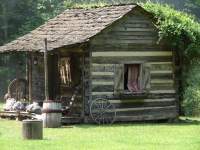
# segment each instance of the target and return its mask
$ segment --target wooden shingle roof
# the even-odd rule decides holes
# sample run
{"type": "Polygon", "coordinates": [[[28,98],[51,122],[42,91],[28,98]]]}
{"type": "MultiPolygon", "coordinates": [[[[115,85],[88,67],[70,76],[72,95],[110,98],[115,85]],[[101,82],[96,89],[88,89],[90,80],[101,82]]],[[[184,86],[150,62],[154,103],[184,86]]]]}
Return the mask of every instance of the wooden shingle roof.
{"type": "Polygon", "coordinates": [[[0,52],[19,51],[44,51],[44,38],[48,38],[48,50],[51,50],[68,45],[71,45],[86,42],[92,37],[113,23],[121,18],[126,14],[132,10],[137,7],[142,8],[137,5],[124,5],[122,6],[112,6],[99,8],[85,9],[70,9],[65,11],[61,14],[50,20],[43,25],[39,27],[27,34],[5,45],[0,47],[0,52]]]}

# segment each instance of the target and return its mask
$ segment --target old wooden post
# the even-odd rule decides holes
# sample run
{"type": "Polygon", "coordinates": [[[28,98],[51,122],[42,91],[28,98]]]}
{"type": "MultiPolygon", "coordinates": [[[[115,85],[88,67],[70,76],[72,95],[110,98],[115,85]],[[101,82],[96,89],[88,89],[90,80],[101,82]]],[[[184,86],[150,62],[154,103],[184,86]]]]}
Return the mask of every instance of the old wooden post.
{"type": "Polygon", "coordinates": [[[43,120],[43,127],[48,128],[57,128],[61,127],[61,121],[62,113],[61,111],[62,107],[60,101],[53,101],[47,100],[49,101],[44,101],[43,106],[43,112],[42,116],[43,120]]]}
{"type": "Polygon", "coordinates": [[[44,58],[44,63],[45,77],[45,100],[49,100],[49,96],[48,83],[48,60],[47,56],[48,58],[47,54],[48,56],[47,51],[47,38],[45,38],[45,43],[44,58]]]}
{"type": "Polygon", "coordinates": [[[28,77],[29,81],[28,79],[29,89],[29,103],[32,103],[32,54],[33,53],[29,54],[28,61],[28,77]]]}
{"type": "Polygon", "coordinates": [[[43,139],[43,132],[42,121],[40,120],[23,120],[22,125],[22,135],[24,139],[43,139]]]}

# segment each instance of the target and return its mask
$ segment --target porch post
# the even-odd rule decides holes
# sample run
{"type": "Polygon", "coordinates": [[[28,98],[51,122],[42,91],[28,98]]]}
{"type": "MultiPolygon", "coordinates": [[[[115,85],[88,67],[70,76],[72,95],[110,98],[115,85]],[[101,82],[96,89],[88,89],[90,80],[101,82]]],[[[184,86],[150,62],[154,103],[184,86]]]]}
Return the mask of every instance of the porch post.
{"type": "Polygon", "coordinates": [[[44,65],[45,79],[45,100],[49,100],[49,96],[48,83],[48,58],[47,54],[48,56],[47,51],[47,39],[46,37],[44,41],[45,41],[44,59],[44,65]]]}
{"type": "Polygon", "coordinates": [[[28,78],[29,92],[29,102],[32,103],[32,53],[29,53],[28,56],[28,78]]]}

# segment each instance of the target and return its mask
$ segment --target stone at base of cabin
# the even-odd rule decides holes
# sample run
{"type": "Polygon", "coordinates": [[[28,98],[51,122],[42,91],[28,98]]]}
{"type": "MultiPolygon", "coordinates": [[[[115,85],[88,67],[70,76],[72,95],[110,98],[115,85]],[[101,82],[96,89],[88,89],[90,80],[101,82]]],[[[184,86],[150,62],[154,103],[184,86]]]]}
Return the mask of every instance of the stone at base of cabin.
{"type": "Polygon", "coordinates": [[[43,133],[42,120],[23,120],[22,125],[22,133],[23,139],[43,139],[43,133]]]}

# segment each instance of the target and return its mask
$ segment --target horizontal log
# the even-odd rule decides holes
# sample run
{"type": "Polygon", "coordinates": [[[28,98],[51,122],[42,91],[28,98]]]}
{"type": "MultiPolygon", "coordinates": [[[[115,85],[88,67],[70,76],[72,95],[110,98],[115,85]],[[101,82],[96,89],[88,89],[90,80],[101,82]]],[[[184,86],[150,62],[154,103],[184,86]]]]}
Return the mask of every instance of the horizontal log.
{"type": "Polygon", "coordinates": [[[174,72],[171,70],[159,70],[155,71],[150,71],[151,74],[172,74],[174,72]]]}
{"type": "Polygon", "coordinates": [[[112,37],[117,36],[157,36],[158,34],[159,33],[152,31],[153,32],[148,32],[136,31],[138,32],[132,31],[128,32],[124,31],[126,32],[122,31],[110,31],[108,32],[106,33],[108,34],[104,34],[101,36],[101,35],[98,37],[103,37],[103,36],[108,37],[106,36],[110,37],[108,36],[114,36],[112,37]]]}
{"type": "Polygon", "coordinates": [[[130,40],[119,40],[115,39],[109,40],[107,38],[105,39],[101,39],[103,40],[99,39],[97,41],[97,39],[94,41],[92,41],[92,44],[103,44],[101,45],[108,44],[156,44],[157,40],[158,39],[140,39],[136,40],[138,39],[130,40]]]}
{"type": "Polygon", "coordinates": [[[152,83],[151,82],[151,87],[154,86],[168,87],[172,87],[174,85],[173,81],[172,83],[157,83],[159,82],[155,83],[156,82],[152,83]]]}
{"type": "Polygon", "coordinates": [[[174,63],[171,61],[167,62],[147,62],[147,64],[152,65],[172,65],[174,63]]]}
{"type": "Polygon", "coordinates": [[[169,102],[163,101],[165,102],[143,102],[127,103],[116,103],[112,104],[114,105],[116,109],[127,108],[134,108],[149,107],[164,107],[171,106],[175,106],[176,102],[175,104],[175,101],[171,101],[169,102]]]}
{"type": "Polygon", "coordinates": [[[163,84],[161,83],[168,84],[173,84],[174,82],[174,80],[165,80],[153,79],[152,81],[151,79],[151,84],[163,84]]]}
{"type": "MultiPolygon", "coordinates": [[[[112,94],[108,93],[109,94],[105,93],[101,95],[92,95],[91,99],[93,100],[97,98],[115,99],[157,99],[170,98],[174,98],[176,93],[147,93],[139,95],[131,94],[126,94],[116,93],[112,94]]],[[[157,90],[153,90],[152,88],[152,91],[159,91],[157,90]]],[[[165,89],[164,91],[166,91],[165,89]]],[[[169,91],[168,89],[167,91],[169,91]]]]}
{"type": "Polygon", "coordinates": [[[114,84],[114,77],[110,76],[97,76],[98,77],[100,78],[93,78],[93,77],[97,77],[96,76],[92,76],[92,81],[93,82],[104,82],[102,83],[106,82],[110,82],[111,83],[112,82],[111,86],[112,85],[114,84]],[[106,77],[113,77],[111,78],[104,78],[106,77]]]}
{"type": "Polygon", "coordinates": [[[109,76],[111,75],[107,76],[109,75],[104,76],[106,75],[92,75],[91,79],[95,81],[98,80],[109,81],[113,80],[112,81],[114,80],[114,76],[109,76]]]}
{"type": "Polygon", "coordinates": [[[115,120],[117,122],[121,122],[125,121],[123,122],[132,121],[144,121],[157,120],[168,119],[175,118],[179,115],[176,113],[170,113],[169,111],[169,113],[153,115],[144,114],[144,115],[128,116],[117,116],[115,120]]]}
{"type": "Polygon", "coordinates": [[[92,92],[92,96],[108,96],[106,95],[112,96],[113,94],[113,92],[92,92]]]}
{"type": "Polygon", "coordinates": [[[92,81],[92,85],[114,85],[114,81],[105,81],[107,82],[99,81],[92,81]]]}
{"type": "Polygon", "coordinates": [[[92,76],[113,76],[114,74],[114,72],[92,72],[92,74],[91,72],[92,76]]]}
{"type": "Polygon", "coordinates": [[[94,72],[114,72],[114,65],[106,64],[108,65],[98,65],[100,64],[96,65],[97,64],[92,64],[91,71],[94,72]]]}
{"type": "MultiPolygon", "coordinates": [[[[122,56],[117,56],[113,57],[92,57],[91,59],[93,64],[94,63],[100,63],[98,64],[102,63],[113,64],[113,63],[115,64],[119,64],[130,61],[143,61],[145,62],[149,61],[154,62],[167,61],[171,61],[172,59],[172,57],[170,56],[164,56],[160,57],[162,56],[158,57],[157,56],[155,57],[156,56],[147,57],[143,57],[135,56],[137,57],[129,56],[126,57],[122,56]]],[[[157,71],[158,72],[151,72],[154,73],[161,73],[157,71]]],[[[163,73],[167,73],[165,72],[160,72],[163,73]]],[[[172,73],[172,71],[169,72],[172,73]]]]}
{"type": "Polygon", "coordinates": [[[153,94],[175,94],[177,92],[174,90],[151,90],[150,93],[153,94]]]}
{"type": "Polygon", "coordinates": [[[146,103],[157,102],[161,103],[159,102],[173,102],[177,99],[173,98],[164,98],[162,99],[122,99],[118,100],[114,99],[115,100],[109,100],[109,102],[114,104],[117,103],[129,103],[127,104],[132,103],[146,103]]]}
{"type": "Polygon", "coordinates": [[[112,67],[116,64],[101,64],[93,63],[92,66],[95,67],[112,67]]]}
{"type": "MultiPolygon", "coordinates": [[[[129,48],[146,48],[155,49],[162,48],[163,50],[163,46],[164,45],[160,44],[159,45],[154,43],[152,44],[147,43],[145,44],[141,44],[137,43],[139,44],[133,43],[128,43],[130,44],[124,43],[119,43],[116,45],[115,45],[111,43],[106,44],[98,43],[91,43],[90,49],[91,48],[102,48],[100,47],[107,48],[126,48],[124,47],[129,48]]],[[[168,50],[170,49],[165,49],[168,50]]]]}
{"type": "Polygon", "coordinates": [[[150,28],[150,29],[154,28],[153,24],[148,22],[149,23],[126,23],[122,26],[124,27],[131,28],[150,28]]]}
{"type": "Polygon", "coordinates": [[[151,74],[151,79],[171,79],[172,81],[173,77],[173,74],[151,74]]]}
{"type": "Polygon", "coordinates": [[[130,35],[132,34],[128,35],[129,34],[125,35],[122,35],[117,34],[113,35],[102,35],[100,38],[99,36],[97,42],[103,42],[107,39],[109,42],[111,38],[112,40],[117,41],[122,41],[137,40],[143,40],[141,41],[146,40],[152,40],[157,41],[158,37],[159,36],[153,35],[130,35]]]}
{"type": "Polygon", "coordinates": [[[164,107],[146,107],[132,108],[125,108],[115,109],[115,111],[120,112],[134,111],[139,111],[150,110],[154,110],[167,109],[167,108],[170,109],[176,108],[176,106],[168,106],[164,107]]]}
{"type": "MultiPolygon", "coordinates": [[[[91,51],[111,51],[109,50],[116,51],[161,51],[163,50],[161,46],[162,45],[150,44],[136,44],[132,43],[126,44],[125,43],[119,44],[120,43],[116,44],[110,44],[112,43],[104,44],[99,43],[95,44],[92,44],[91,47],[91,51]]],[[[165,51],[170,51],[172,50],[165,49],[165,51]]]]}
{"type": "Polygon", "coordinates": [[[92,85],[92,91],[95,92],[113,92],[114,90],[114,86],[112,85],[92,85]]]}
{"type": "Polygon", "coordinates": [[[126,19],[128,23],[133,22],[134,24],[135,20],[138,21],[145,21],[152,22],[152,20],[146,16],[141,14],[136,15],[135,13],[131,14],[126,18],[128,19],[124,18],[125,19],[126,19]]]}
{"type": "Polygon", "coordinates": [[[160,85],[151,85],[151,90],[174,90],[175,89],[173,85],[166,86],[160,85]]]}
{"type": "Polygon", "coordinates": [[[125,23],[134,23],[132,24],[137,23],[141,23],[139,24],[146,23],[152,23],[152,21],[148,19],[140,18],[131,18],[127,19],[127,22],[125,23]],[[134,20],[133,21],[133,19],[134,19],[134,20]]]}
{"type": "Polygon", "coordinates": [[[152,56],[156,57],[157,55],[157,57],[162,56],[172,56],[172,52],[170,51],[158,51],[144,52],[136,51],[132,52],[128,51],[120,51],[116,53],[117,52],[111,51],[107,51],[109,52],[92,52],[92,57],[117,57],[122,56],[120,57],[138,56],[142,57],[146,56],[150,56],[148,57],[152,56]]]}
{"type": "Polygon", "coordinates": [[[155,28],[151,27],[152,28],[148,27],[150,28],[135,27],[120,27],[114,30],[117,31],[123,31],[130,32],[128,31],[142,32],[155,32],[156,31],[155,28]]]}
{"type": "Polygon", "coordinates": [[[156,71],[169,70],[173,71],[173,66],[171,65],[151,65],[151,71],[156,71]]]}

